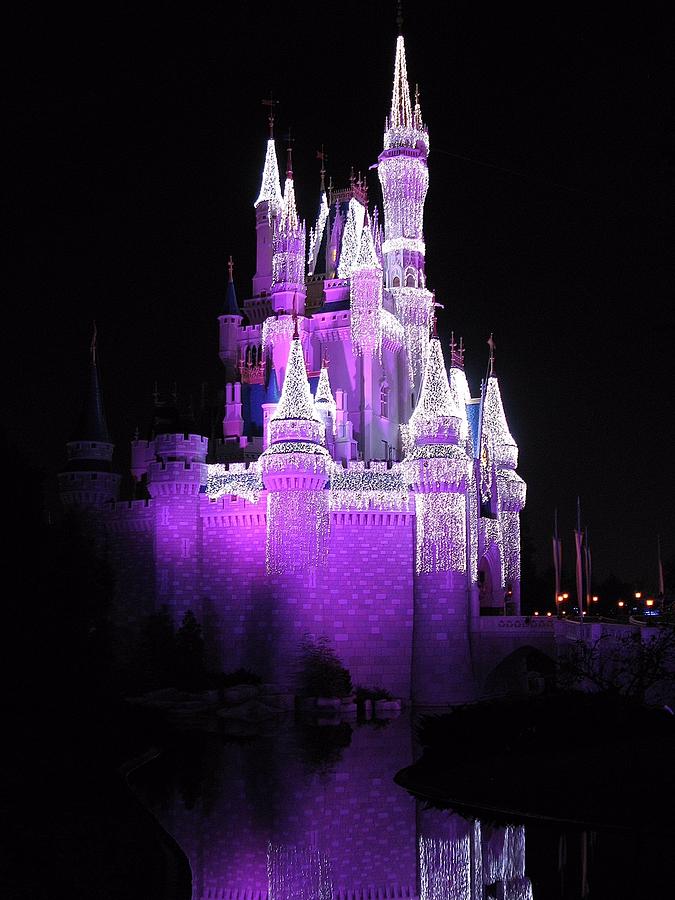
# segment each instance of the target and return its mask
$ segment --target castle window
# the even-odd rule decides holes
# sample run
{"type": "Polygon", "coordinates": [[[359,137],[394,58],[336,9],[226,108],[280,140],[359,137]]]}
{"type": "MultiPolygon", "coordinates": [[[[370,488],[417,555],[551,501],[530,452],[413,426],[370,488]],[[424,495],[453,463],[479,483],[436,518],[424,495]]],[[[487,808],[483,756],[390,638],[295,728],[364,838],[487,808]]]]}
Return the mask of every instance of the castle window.
{"type": "Polygon", "coordinates": [[[400,287],[400,278],[397,276],[395,276],[392,283],[392,286],[396,288],[396,287],[400,287]]]}
{"type": "Polygon", "coordinates": [[[380,392],[380,416],[384,418],[389,418],[389,385],[385,382],[381,385],[380,392]]]}
{"type": "Polygon", "coordinates": [[[415,280],[416,282],[414,270],[409,267],[406,271],[406,287],[415,287],[416,285],[415,280]]]}

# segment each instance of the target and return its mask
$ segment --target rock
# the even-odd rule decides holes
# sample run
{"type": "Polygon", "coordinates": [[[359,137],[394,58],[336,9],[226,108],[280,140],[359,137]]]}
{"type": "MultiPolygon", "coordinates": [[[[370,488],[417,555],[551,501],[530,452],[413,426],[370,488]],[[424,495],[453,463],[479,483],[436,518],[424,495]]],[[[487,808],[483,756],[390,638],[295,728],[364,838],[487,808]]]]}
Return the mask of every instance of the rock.
{"type": "Polygon", "coordinates": [[[401,708],[401,700],[375,700],[375,714],[378,715],[383,712],[400,712],[401,708]]]}
{"type": "Polygon", "coordinates": [[[332,711],[339,711],[341,706],[341,702],[340,698],[320,698],[316,698],[316,705],[317,709],[323,712],[332,711]]]}
{"type": "Polygon", "coordinates": [[[239,720],[249,722],[259,722],[279,714],[279,710],[272,708],[265,704],[255,699],[251,699],[239,705],[218,710],[217,714],[220,719],[239,720]]]}
{"type": "Polygon", "coordinates": [[[222,693],[222,703],[233,706],[241,704],[258,696],[259,692],[259,687],[255,685],[243,684],[224,689],[222,693]]]}

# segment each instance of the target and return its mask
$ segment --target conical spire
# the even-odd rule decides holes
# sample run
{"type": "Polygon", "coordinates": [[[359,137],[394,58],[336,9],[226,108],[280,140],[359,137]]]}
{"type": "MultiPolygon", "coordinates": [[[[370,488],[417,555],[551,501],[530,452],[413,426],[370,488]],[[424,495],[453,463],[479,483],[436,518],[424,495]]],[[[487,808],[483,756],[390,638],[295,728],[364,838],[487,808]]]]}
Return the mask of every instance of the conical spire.
{"type": "Polygon", "coordinates": [[[224,308],[224,314],[240,316],[241,315],[237,300],[233,277],[233,262],[231,254],[228,260],[228,280],[226,290],[224,308]]]}
{"type": "Polygon", "coordinates": [[[336,416],[337,408],[330,384],[327,361],[328,360],[324,359],[320,373],[319,380],[315,395],[315,405],[318,411],[325,410],[329,412],[331,416],[333,434],[336,429],[336,416]]]}
{"type": "Polygon", "coordinates": [[[366,213],[361,233],[357,258],[353,268],[357,269],[372,269],[381,268],[375,249],[371,227],[366,213]]]}
{"type": "Polygon", "coordinates": [[[410,419],[410,427],[412,435],[426,433],[429,426],[451,417],[461,419],[461,412],[454,397],[449,384],[440,342],[439,338],[432,338],[429,343],[429,347],[419,400],[410,419]]]}
{"type": "Polygon", "coordinates": [[[296,419],[317,420],[314,408],[314,403],[307,375],[302,347],[300,339],[296,338],[291,343],[281,396],[277,409],[271,420],[288,419],[296,419]]]}
{"type": "Polygon", "coordinates": [[[281,207],[282,201],[279,171],[274,139],[270,138],[267,142],[267,148],[266,155],[262,177],[260,193],[254,205],[256,207],[263,202],[269,202],[271,215],[275,215],[281,207]]]}
{"type": "Polygon", "coordinates": [[[88,389],[83,404],[79,418],[72,434],[71,441],[94,441],[104,443],[111,443],[107,422],[104,410],[103,399],[96,358],[96,327],[94,324],[94,331],[90,348],[91,358],[88,389]]]}
{"type": "Polygon", "coordinates": [[[277,376],[276,375],[276,371],[272,366],[270,375],[266,389],[264,402],[278,404],[280,397],[280,393],[277,376]]]}
{"type": "Polygon", "coordinates": [[[389,127],[395,128],[402,127],[407,128],[412,127],[412,112],[407,74],[405,48],[403,35],[399,34],[397,38],[394,79],[389,127]]]}
{"type": "Polygon", "coordinates": [[[280,231],[286,233],[294,233],[298,230],[299,223],[297,211],[293,176],[292,169],[289,169],[285,182],[279,226],[280,231]]]}

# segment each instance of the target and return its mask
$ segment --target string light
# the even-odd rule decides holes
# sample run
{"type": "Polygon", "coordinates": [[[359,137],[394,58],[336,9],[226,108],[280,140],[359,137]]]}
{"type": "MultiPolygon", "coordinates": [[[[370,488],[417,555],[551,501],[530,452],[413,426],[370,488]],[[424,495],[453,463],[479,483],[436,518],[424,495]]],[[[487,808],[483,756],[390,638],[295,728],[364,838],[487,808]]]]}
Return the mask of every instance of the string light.
{"type": "Polygon", "coordinates": [[[351,335],[354,352],[358,355],[363,353],[379,355],[381,350],[382,332],[382,271],[377,259],[369,225],[366,220],[362,229],[358,256],[352,269],[350,283],[351,335]]]}
{"type": "Polygon", "coordinates": [[[408,508],[409,487],[399,468],[383,469],[373,462],[368,470],[361,463],[345,469],[340,466],[334,466],[331,475],[330,508],[336,510],[346,509],[392,511],[400,511],[408,508]]]}
{"type": "Polygon", "coordinates": [[[424,255],[423,230],[423,219],[424,205],[429,183],[429,174],[426,162],[422,157],[406,155],[401,151],[400,155],[381,158],[378,167],[378,174],[382,187],[385,228],[385,241],[383,245],[383,254],[397,250],[412,250],[424,255]],[[420,242],[412,245],[407,243],[391,244],[395,240],[420,242]]]}
{"type": "Polygon", "coordinates": [[[444,444],[455,442],[459,439],[462,413],[450,388],[439,338],[434,338],[429,343],[427,357],[419,399],[409,422],[410,433],[416,444],[431,442],[444,444]]]}
{"type": "Polygon", "coordinates": [[[343,232],[337,274],[339,278],[348,278],[357,262],[359,255],[366,210],[362,203],[352,196],[350,200],[343,232]]]}
{"type": "Polygon", "coordinates": [[[267,498],[266,562],[267,574],[286,574],[299,573],[325,565],[328,550],[329,520],[328,492],[324,490],[291,490],[269,491],[267,498]]]}
{"type": "Polygon", "coordinates": [[[253,503],[257,503],[263,486],[257,462],[248,466],[244,463],[218,464],[210,464],[207,468],[207,479],[206,494],[211,500],[215,500],[224,495],[234,495],[253,503]]]}
{"type": "Polygon", "coordinates": [[[403,328],[406,349],[408,357],[410,384],[414,384],[415,378],[422,372],[427,355],[434,308],[434,299],[432,293],[422,288],[401,287],[403,288],[391,288],[390,292],[395,302],[396,314],[403,328]]]}
{"type": "Polygon", "coordinates": [[[284,342],[290,341],[294,332],[294,322],[292,316],[288,315],[282,315],[277,318],[269,317],[263,322],[262,329],[262,336],[261,341],[263,354],[265,355],[272,350],[279,341],[284,342]]]}
{"type": "Polygon", "coordinates": [[[280,217],[275,222],[272,241],[273,253],[273,271],[272,286],[273,290],[283,290],[304,285],[305,273],[305,223],[298,220],[293,179],[289,175],[286,179],[280,217]]]}
{"type": "Polygon", "coordinates": [[[299,339],[294,339],[291,343],[285,375],[280,399],[271,421],[286,419],[302,419],[318,421],[314,408],[314,402],[307,376],[301,343],[299,339]]]}
{"type": "Polygon", "coordinates": [[[322,192],[319,212],[315,228],[311,228],[309,236],[308,263],[308,275],[314,274],[318,259],[318,255],[322,240],[329,212],[326,193],[322,192]]]}
{"type": "Polygon", "coordinates": [[[324,410],[331,417],[333,435],[335,435],[337,426],[336,419],[337,408],[335,400],[332,393],[327,366],[323,365],[321,369],[318,383],[314,398],[315,412],[326,424],[321,414],[324,410]]]}
{"type": "Polygon", "coordinates": [[[282,198],[280,184],[279,171],[274,140],[270,138],[267,143],[267,147],[260,192],[258,197],[253,206],[257,208],[262,202],[268,201],[269,205],[269,213],[270,217],[277,215],[281,209],[282,205],[282,198]]]}
{"type": "Polygon", "coordinates": [[[416,520],[416,572],[421,573],[428,573],[444,571],[466,572],[466,497],[461,493],[449,492],[415,494],[416,520]]]}

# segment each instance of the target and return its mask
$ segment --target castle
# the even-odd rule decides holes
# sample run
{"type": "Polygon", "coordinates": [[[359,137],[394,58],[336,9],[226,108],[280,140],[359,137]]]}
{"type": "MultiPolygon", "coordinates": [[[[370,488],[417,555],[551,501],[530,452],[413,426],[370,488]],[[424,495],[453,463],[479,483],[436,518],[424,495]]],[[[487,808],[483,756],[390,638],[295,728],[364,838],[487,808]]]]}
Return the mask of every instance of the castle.
{"type": "Polygon", "coordinates": [[[156,415],[151,434],[131,441],[131,473],[142,499],[118,501],[120,477],[112,467],[113,445],[105,421],[95,352],[92,356],[90,392],[67,452],[68,463],[58,479],[62,503],[94,509],[117,575],[118,592],[131,621],[166,603],[178,621],[191,608],[202,623],[212,663],[228,670],[245,665],[270,681],[291,682],[302,636],[327,637],[358,684],[381,687],[421,705],[472,700],[483,691],[479,668],[494,665],[505,652],[495,637],[520,621],[520,514],[525,502],[526,485],[516,472],[518,453],[503,407],[491,340],[488,372],[474,396],[466,380],[461,342],[444,348],[436,334],[434,295],[426,283],[423,215],[428,183],[429,138],[417,94],[411,102],[403,36],[397,38],[391,106],[377,167],[384,209],[369,209],[364,180],[352,177],[346,190],[326,189],[323,174],[317,219],[308,234],[296,207],[291,150],[282,194],[273,130],[273,106],[259,196],[254,203],[257,252],[252,296],[239,305],[230,266],[223,313],[218,318],[225,387],[221,438],[190,432],[169,415],[156,415]]]}

